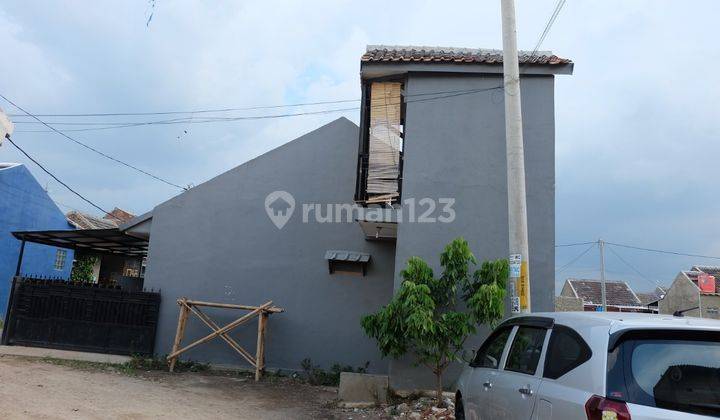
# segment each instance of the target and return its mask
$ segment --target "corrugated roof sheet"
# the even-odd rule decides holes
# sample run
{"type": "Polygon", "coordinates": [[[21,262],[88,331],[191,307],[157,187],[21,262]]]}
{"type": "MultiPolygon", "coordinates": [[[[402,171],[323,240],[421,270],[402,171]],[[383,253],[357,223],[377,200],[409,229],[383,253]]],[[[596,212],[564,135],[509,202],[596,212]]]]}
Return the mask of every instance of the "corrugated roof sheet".
{"type": "MultiPolygon", "coordinates": [[[[375,63],[392,62],[446,63],[469,64],[502,64],[503,60],[502,50],[443,47],[407,46],[368,45],[366,53],[361,58],[361,62],[371,62],[375,63]]],[[[534,55],[528,51],[519,51],[519,64],[552,65],[572,64],[572,60],[559,57],[548,51],[537,51],[534,55]]]]}
{"type": "Polygon", "coordinates": [[[365,263],[370,260],[370,254],[360,252],[341,250],[327,250],[325,256],[325,260],[339,261],[343,261],[365,263]]]}

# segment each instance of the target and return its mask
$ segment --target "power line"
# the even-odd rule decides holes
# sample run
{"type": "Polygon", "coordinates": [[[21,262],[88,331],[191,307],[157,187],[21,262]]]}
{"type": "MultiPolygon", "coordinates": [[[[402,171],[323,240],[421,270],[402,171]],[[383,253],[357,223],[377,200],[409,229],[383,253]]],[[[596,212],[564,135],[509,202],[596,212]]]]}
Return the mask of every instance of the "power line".
{"type": "Polygon", "coordinates": [[[564,5],[567,0],[558,0],[554,9],[543,31],[540,36],[532,53],[531,58],[535,55],[544,41],[564,5]]]}
{"type": "MultiPolygon", "coordinates": [[[[106,113],[77,113],[55,114],[34,114],[39,117],[89,117],[112,116],[138,116],[161,115],[191,114],[214,113],[255,110],[284,108],[347,103],[362,101],[358,98],[356,99],[349,99],[325,101],[285,104],[228,108],[188,110],[180,111],[138,112],[106,113]]],[[[462,89],[460,90],[451,90],[430,92],[409,94],[405,95],[406,98],[420,96],[425,96],[460,93],[475,93],[479,89],[462,89]]],[[[10,117],[24,117],[27,115],[21,114],[9,114],[10,117]]]]}
{"type": "Polygon", "coordinates": [[[598,242],[596,241],[589,241],[587,242],[570,243],[566,244],[555,245],[556,248],[565,247],[572,247],[576,246],[594,244],[598,242]]]}
{"type": "Polygon", "coordinates": [[[44,191],[46,195],[41,194],[30,191],[16,186],[0,180],[0,185],[4,185],[6,187],[16,191],[17,192],[10,191],[6,191],[6,193],[11,194],[20,199],[27,198],[38,198],[35,201],[36,204],[52,209],[53,207],[49,206],[45,206],[46,202],[39,200],[47,198],[58,207],[62,206],[67,208],[73,210],[80,212],[81,211],[67,204],[58,201],[52,198],[52,197],[48,191],[44,191]]]}
{"type": "MultiPolygon", "coordinates": [[[[109,125],[105,127],[99,127],[63,130],[64,132],[81,131],[95,131],[131,127],[154,125],[185,124],[199,124],[221,122],[231,122],[249,120],[271,119],[311,115],[319,115],[340,112],[357,111],[361,107],[349,107],[292,113],[261,115],[220,117],[206,117],[198,119],[192,117],[178,118],[167,120],[163,120],[131,122],[53,122],[57,125],[109,125]]],[[[428,97],[415,99],[394,103],[375,105],[369,106],[372,108],[386,108],[408,103],[425,102],[496,90],[503,89],[503,85],[497,87],[470,89],[455,91],[435,92],[421,93],[410,95],[411,97],[418,96],[430,96],[428,97]]],[[[18,124],[28,123],[48,125],[43,122],[31,121],[17,121],[18,124]]],[[[17,132],[52,132],[48,130],[17,130],[17,132]]]]}
{"type": "Polygon", "coordinates": [[[605,242],[608,244],[620,247],[650,252],[666,254],[682,256],[699,258],[712,259],[720,260],[720,257],[716,256],[712,256],[680,252],[648,248],[640,247],[631,245],[608,242],[605,242]]]}
{"type": "Polygon", "coordinates": [[[112,215],[101,207],[88,199],[61,180],[26,152],[12,140],[10,136],[6,134],[5,138],[16,148],[24,155],[41,169],[52,178],[81,199],[95,208],[101,211],[103,214],[112,215]]]}
{"type": "MultiPolygon", "coordinates": [[[[646,276],[631,264],[627,261],[614,250],[612,246],[607,248],[622,262],[636,273],[642,278],[650,282],[655,283],[656,286],[663,287],[658,281],[650,279],[650,278],[646,276]]],[[[606,244],[610,244],[608,243],[606,242],[606,244]]]]}
{"type": "Polygon", "coordinates": [[[187,188],[181,186],[159,177],[137,167],[113,157],[71,137],[55,128],[19,106],[0,93],[0,97],[18,109],[39,122],[51,130],[59,134],[65,138],[71,141],[108,159],[127,167],[139,172],[164,183],[178,188],[183,190],[187,190],[187,188]]]}
{"type": "Polygon", "coordinates": [[[597,242],[592,242],[590,246],[581,253],[567,263],[563,266],[555,270],[557,275],[558,274],[563,271],[577,261],[586,254],[597,245],[597,242]]]}

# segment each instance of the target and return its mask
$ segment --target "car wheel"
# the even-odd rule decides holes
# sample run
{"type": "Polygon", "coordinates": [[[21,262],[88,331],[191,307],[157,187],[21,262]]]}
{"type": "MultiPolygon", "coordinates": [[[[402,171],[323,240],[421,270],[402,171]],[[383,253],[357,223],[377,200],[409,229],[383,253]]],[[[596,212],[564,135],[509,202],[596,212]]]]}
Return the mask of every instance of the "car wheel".
{"type": "Polygon", "coordinates": [[[462,398],[460,394],[458,394],[460,393],[456,394],[455,409],[455,419],[458,420],[465,420],[465,416],[462,398]]]}

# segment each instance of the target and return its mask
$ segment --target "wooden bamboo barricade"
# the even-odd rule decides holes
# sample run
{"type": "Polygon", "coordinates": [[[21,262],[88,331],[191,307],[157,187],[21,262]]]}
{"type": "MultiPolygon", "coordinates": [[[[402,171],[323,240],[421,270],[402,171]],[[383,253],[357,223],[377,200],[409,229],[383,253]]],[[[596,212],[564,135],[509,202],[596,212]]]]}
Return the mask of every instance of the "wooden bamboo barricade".
{"type": "Polygon", "coordinates": [[[180,309],[177,329],[172,351],[167,357],[169,364],[169,371],[173,371],[179,355],[199,345],[219,337],[255,368],[255,380],[259,381],[265,368],[264,345],[268,314],[284,312],[283,309],[272,305],[272,300],[260,306],[253,306],[208,302],[189,300],[184,297],[177,300],[180,309]],[[257,343],[255,356],[241,346],[228,334],[231,330],[249,321],[256,316],[258,317],[257,343]],[[187,321],[190,313],[194,314],[207,326],[211,329],[211,333],[181,348],[180,345],[184,336],[187,321]],[[246,310],[250,312],[222,327],[221,327],[199,308],[201,307],[246,310]]]}

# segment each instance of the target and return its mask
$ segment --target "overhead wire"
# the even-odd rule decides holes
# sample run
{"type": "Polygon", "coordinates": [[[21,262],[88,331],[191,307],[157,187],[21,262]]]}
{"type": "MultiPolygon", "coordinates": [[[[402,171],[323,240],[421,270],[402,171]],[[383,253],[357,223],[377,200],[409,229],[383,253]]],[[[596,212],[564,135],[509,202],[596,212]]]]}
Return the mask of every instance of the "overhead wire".
{"type": "Polygon", "coordinates": [[[555,270],[557,275],[558,274],[563,271],[569,267],[581,258],[597,245],[597,243],[593,242],[590,246],[563,266],[555,270]]]}
{"type": "Polygon", "coordinates": [[[615,251],[612,246],[606,248],[612,253],[622,262],[642,278],[648,281],[653,283],[659,287],[663,287],[658,281],[651,279],[636,268],[615,251]]]}
{"type": "Polygon", "coordinates": [[[587,245],[597,243],[597,241],[589,241],[587,242],[582,242],[563,244],[555,245],[556,248],[565,247],[572,247],[576,246],[587,245]]]}
{"type": "Polygon", "coordinates": [[[688,253],[658,249],[648,248],[630,245],[610,242],[605,241],[606,244],[612,245],[624,248],[632,249],[649,252],[660,253],[664,254],[682,256],[698,258],[711,259],[720,260],[720,257],[716,256],[703,255],[699,254],[688,253]]]}
{"type": "Polygon", "coordinates": [[[83,195],[78,192],[60,179],[30,155],[23,149],[15,143],[9,135],[6,135],[5,138],[26,157],[52,178],[63,186],[67,189],[72,193],[93,207],[99,210],[104,214],[112,216],[112,214],[90,200],[83,195]]]}
{"type": "Polygon", "coordinates": [[[174,183],[148,172],[133,165],[116,158],[105,153],[66,134],[50,125],[18,105],[0,93],[0,97],[18,109],[39,122],[54,132],[71,141],[85,148],[110,160],[132,169],[156,180],[183,190],[187,190],[187,188],[174,183]]]}

